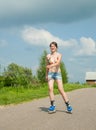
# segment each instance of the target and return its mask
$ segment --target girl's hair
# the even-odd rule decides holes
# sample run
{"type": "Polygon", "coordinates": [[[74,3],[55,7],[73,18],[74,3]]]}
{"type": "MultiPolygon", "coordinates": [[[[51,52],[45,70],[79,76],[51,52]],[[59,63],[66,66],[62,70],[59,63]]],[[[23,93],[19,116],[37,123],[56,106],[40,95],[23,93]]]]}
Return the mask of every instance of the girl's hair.
{"type": "Polygon", "coordinates": [[[58,48],[58,47],[57,43],[53,41],[54,42],[51,42],[49,46],[51,47],[52,44],[55,45],[56,48],[58,48]]]}

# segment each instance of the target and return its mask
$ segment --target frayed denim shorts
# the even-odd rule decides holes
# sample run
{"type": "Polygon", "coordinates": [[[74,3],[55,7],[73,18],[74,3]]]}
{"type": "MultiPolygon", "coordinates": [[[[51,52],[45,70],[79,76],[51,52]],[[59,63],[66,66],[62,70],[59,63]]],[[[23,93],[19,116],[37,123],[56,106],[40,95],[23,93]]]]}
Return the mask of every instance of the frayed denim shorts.
{"type": "Polygon", "coordinates": [[[59,79],[62,80],[62,77],[60,72],[48,72],[48,80],[52,79],[57,80],[59,79]]]}

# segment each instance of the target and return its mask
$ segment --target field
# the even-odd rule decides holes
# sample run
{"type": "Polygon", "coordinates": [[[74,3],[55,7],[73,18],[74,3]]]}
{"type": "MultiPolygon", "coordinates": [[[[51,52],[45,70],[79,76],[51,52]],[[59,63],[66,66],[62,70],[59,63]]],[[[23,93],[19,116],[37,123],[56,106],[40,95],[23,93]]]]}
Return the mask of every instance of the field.
{"type": "MultiPolygon", "coordinates": [[[[40,85],[39,87],[32,87],[24,88],[23,86],[17,87],[4,87],[0,88],[0,105],[16,104],[32,100],[41,98],[49,96],[48,95],[48,88],[47,84],[42,84],[44,85],[40,85]]],[[[96,86],[92,86],[85,84],[75,84],[71,83],[73,84],[65,84],[64,87],[65,92],[73,91],[74,90],[79,89],[92,87],[96,87],[96,86]]],[[[58,94],[58,89],[56,85],[54,87],[54,93],[57,94],[58,94]]]]}

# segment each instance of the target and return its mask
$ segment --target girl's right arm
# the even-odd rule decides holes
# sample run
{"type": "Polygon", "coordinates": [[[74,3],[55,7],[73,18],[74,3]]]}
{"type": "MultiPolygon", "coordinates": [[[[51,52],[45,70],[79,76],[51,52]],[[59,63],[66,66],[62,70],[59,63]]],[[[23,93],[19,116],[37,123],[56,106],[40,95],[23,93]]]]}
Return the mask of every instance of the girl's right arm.
{"type": "Polygon", "coordinates": [[[49,68],[48,70],[47,66],[49,63],[48,64],[48,59],[46,55],[46,80],[48,80],[48,74],[49,68]]]}

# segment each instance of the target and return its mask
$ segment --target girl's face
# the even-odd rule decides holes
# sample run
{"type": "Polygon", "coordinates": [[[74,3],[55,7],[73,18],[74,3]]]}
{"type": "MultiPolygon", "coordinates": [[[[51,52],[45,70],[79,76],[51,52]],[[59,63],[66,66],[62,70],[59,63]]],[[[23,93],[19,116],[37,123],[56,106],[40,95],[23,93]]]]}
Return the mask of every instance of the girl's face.
{"type": "Polygon", "coordinates": [[[51,44],[50,49],[52,53],[56,52],[57,50],[56,46],[53,44],[51,44]]]}

